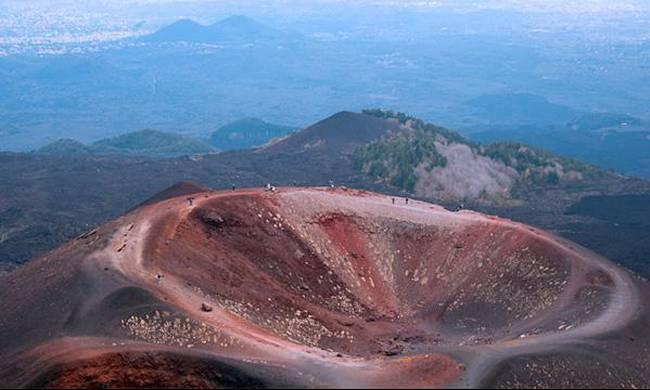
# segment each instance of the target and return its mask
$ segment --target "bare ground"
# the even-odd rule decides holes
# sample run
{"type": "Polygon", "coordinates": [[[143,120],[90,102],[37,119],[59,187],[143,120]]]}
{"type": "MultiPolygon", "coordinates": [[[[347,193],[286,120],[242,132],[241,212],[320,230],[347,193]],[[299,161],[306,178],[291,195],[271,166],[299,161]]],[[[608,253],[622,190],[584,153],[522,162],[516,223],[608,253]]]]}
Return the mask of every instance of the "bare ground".
{"type": "Polygon", "coordinates": [[[452,212],[431,204],[391,197],[349,189],[289,188],[274,192],[251,190],[194,193],[145,205],[2,278],[0,300],[0,386],[99,387],[277,387],[459,387],[642,386],[648,383],[647,351],[650,341],[644,326],[650,320],[644,300],[649,286],[606,260],[574,244],[525,225],[469,211],[452,212]],[[571,375],[577,368],[600,366],[585,376],[571,375]]]}

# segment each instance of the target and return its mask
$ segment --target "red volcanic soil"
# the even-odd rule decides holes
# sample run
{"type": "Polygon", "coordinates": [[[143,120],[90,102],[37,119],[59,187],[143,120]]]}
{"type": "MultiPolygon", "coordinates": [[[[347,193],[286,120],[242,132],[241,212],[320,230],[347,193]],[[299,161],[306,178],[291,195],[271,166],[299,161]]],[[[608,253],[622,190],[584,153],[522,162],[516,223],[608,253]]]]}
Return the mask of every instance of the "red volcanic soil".
{"type": "Polygon", "coordinates": [[[582,248],[526,226],[468,211],[454,213],[434,205],[400,199],[393,205],[390,197],[348,189],[282,189],[275,193],[258,190],[208,192],[186,184],[0,279],[0,387],[17,387],[551,387],[641,387],[650,383],[649,357],[648,284],[582,248]]]}

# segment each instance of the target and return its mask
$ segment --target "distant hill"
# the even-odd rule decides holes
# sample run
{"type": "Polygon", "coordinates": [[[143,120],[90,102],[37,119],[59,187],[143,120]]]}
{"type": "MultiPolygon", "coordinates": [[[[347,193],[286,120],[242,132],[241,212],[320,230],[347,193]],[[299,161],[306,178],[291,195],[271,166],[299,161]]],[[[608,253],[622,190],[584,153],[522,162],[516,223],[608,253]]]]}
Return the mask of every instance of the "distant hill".
{"type": "Polygon", "coordinates": [[[183,19],[163,28],[156,32],[143,38],[144,40],[152,42],[174,42],[178,41],[197,42],[209,42],[214,39],[214,36],[208,27],[187,19],[183,19]]]}
{"type": "Polygon", "coordinates": [[[266,148],[263,152],[270,153],[328,153],[334,156],[342,153],[349,154],[357,147],[368,143],[379,138],[388,131],[397,127],[395,123],[368,115],[344,111],[336,114],[296,133],[290,137],[266,148]]]}
{"type": "Polygon", "coordinates": [[[142,39],[146,41],[155,42],[182,42],[209,43],[244,42],[251,42],[267,40],[297,39],[299,35],[280,31],[265,25],[245,16],[232,16],[208,26],[202,25],[191,20],[180,20],[142,39]]]}
{"type": "Polygon", "coordinates": [[[400,122],[399,130],[387,133],[378,140],[356,149],[353,156],[355,167],[360,171],[420,196],[446,200],[463,200],[493,203],[516,199],[518,190],[522,188],[546,188],[550,186],[569,185],[607,176],[608,172],[571,159],[558,156],[523,144],[505,143],[482,145],[470,141],[454,132],[403,114],[367,109],[367,114],[400,122]]]}
{"type": "Polygon", "coordinates": [[[257,118],[245,118],[222,126],[211,135],[209,141],[211,145],[220,150],[228,150],[247,149],[263,145],[274,139],[286,136],[296,130],[293,127],[269,123],[257,118]]]}
{"type": "Polygon", "coordinates": [[[91,154],[94,152],[93,148],[82,143],[78,141],[70,139],[60,139],[58,140],[46,145],[38,150],[38,153],[56,155],[76,155],[91,154]]]}
{"type": "Polygon", "coordinates": [[[245,16],[238,15],[229,17],[214,24],[208,27],[212,32],[221,39],[226,41],[246,39],[256,40],[261,39],[279,39],[291,37],[291,34],[280,31],[265,25],[245,16]]]}
{"type": "Polygon", "coordinates": [[[129,133],[112,138],[98,141],[93,144],[94,147],[101,151],[109,152],[113,151],[120,152],[128,152],[148,154],[173,155],[179,155],[209,153],[215,150],[201,141],[182,135],[168,133],[155,130],[142,130],[135,132],[129,133]]]}
{"type": "Polygon", "coordinates": [[[56,141],[39,149],[36,153],[53,155],[108,154],[125,154],[155,157],[169,157],[185,155],[210,153],[217,151],[206,143],[186,136],[168,133],[150,129],[146,129],[98,141],[90,145],[85,145],[77,141],[66,139],[56,141]]]}

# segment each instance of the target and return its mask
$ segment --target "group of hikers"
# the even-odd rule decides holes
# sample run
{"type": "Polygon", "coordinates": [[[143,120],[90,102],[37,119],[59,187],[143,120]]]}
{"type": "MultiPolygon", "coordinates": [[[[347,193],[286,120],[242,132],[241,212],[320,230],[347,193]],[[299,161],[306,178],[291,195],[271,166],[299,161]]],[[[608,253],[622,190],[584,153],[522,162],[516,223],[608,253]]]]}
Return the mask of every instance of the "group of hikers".
{"type": "MultiPolygon", "coordinates": [[[[265,191],[272,192],[277,192],[277,187],[271,184],[272,183],[267,183],[265,187],[265,191]]],[[[193,206],[194,201],[194,197],[188,197],[187,200],[190,206],[193,206]]],[[[461,203],[456,209],[455,211],[461,211],[465,206],[461,203]]],[[[329,187],[332,189],[336,188],[335,187],[334,183],[331,179],[329,182],[329,187]]],[[[396,203],[396,198],[392,196],[391,200],[393,205],[397,204],[396,203]]],[[[406,205],[408,205],[410,200],[407,196],[404,200],[406,205]]],[[[232,184],[231,188],[234,192],[237,188],[235,184],[232,184]]],[[[296,186],[296,182],[294,182],[293,185],[296,186]]]]}
{"type": "MultiPolygon", "coordinates": [[[[404,198],[406,206],[407,205],[409,204],[409,198],[407,197],[408,198],[404,198]]],[[[392,197],[394,198],[391,199],[392,201],[393,206],[396,202],[396,198],[392,197]]]]}

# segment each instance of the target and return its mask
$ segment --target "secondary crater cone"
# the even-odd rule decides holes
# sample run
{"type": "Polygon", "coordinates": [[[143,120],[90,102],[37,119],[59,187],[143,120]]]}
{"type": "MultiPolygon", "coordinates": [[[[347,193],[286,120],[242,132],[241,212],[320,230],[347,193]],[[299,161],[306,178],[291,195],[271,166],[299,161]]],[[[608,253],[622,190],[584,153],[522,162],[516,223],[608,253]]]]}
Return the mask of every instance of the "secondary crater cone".
{"type": "MultiPolygon", "coordinates": [[[[198,191],[148,203],[90,235],[86,235],[9,277],[9,283],[29,283],[28,305],[43,312],[22,317],[34,323],[46,316],[57,318],[48,329],[34,331],[6,342],[1,355],[29,367],[22,376],[0,371],[10,385],[80,384],[79,378],[92,378],[92,383],[110,386],[136,386],[139,374],[143,386],[163,386],[175,383],[168,370],[147,369],[154,363],[179,369],[179,385],[408,387],[517,385],[531,372],[527,359],[561,365],[564,372],[585,353],[631,384],[642,383],[647,373],[605,359],[621,345],[605,345],[604,335],[620,334],[646,316],[637,294],[647,287],[606,261],[577,246],[521,224],[468,211],[452,212],[431,204],[348,189],[312,189],[248,190],[221,192],[198,191]],[[65,291],[53,310],[45,291],[65,291]],[[108,363],[111,373],[101,377],[97,370],[108,363]],[[122,375],[121,366],[132,371],[128,381],[122,375]]],[[[1,291],[4,309],[12,313],[11,320],[0,325],[1,336],[15,336],[26,305],[11,304],[16,294],[6,288],[1,291]]],[[[578,380],[600,383],[595,375],[578,380]]]]}

